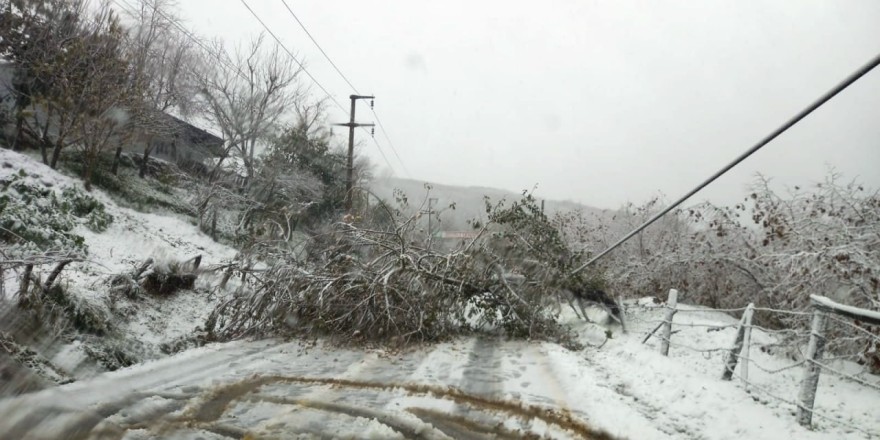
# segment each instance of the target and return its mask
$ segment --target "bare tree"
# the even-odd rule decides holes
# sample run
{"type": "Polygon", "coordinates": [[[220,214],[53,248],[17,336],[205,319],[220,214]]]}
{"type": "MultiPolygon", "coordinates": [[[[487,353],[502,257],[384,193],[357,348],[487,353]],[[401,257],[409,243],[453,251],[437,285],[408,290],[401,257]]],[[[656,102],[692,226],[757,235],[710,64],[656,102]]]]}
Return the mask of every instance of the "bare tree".
{"type": "Polygon", "coordinates": [[[106,1],[93,5],[85,0],[16,0],[3,10],[1,49],[16,66],[17,144],[25,135],[40,144],[44,162],[56,168],[62,150],[77,144],[82,148],[82,171],[86,186],[90,186],[92,173],[99,155],[113,142],[123,143],[128,127],[133,102],[128,98],[139,89],[129,83],[130,69],[123,49],[124,31],[117,16],[106,1]]]}
{"type": "Polygon", "coordinates": [[[255,39],[245,48],[239,48],[231,58],[218,48],[218,56],[230,60],[224,68],[214,68],[199,77],[199,89],[208,117],[221,131],[225,139],[228,151],[243,169],[245,176],[245,186],[253,179],[257,165],[257,146],[266,143],[278,130],[281,119],[303,95],[297,80],[300,71],[289,57],[276,46],[267,49],[263,35],[255,39]]]}
{"type": "MultiPolygon", "coordinates": [[[[127,11],[134,24],[130,30],[127,50],[132,64],[132,82],[143,95],[137,106],[132,109],[132,117],[135,121],[137,139],[143,142],[143,154],[139,177],[145,177],[149,157],[158,142],[167,142],[178,135],[180,124],[166,113],[172,111],[186,117],[192,109],[197,91],[195,69],[197,65],[191,39],[182,33],[171,21],[176,19],[173,10],[176,4],[171,0],[140,0],[138,9],[127,11]]],[[[120,145],[116,152],[113,169],[115,175],[122,149],[120,145]]]]}
{"type": "Polygon", "coordinates": [[[69,97],[77,100],[71,111],[81,115],[77,124],[83,155],[83,177],[86,188],[90,190],[93,173],[100,156],[114,144],[121,145],[130,138],[132,131],[131,110],[137,107],[140,91],[137,84],[131,84],[131,65],[124,48],[125,32],[116,13],[110,8],[108,3],[103,3],[90,22],[86,23],[86,33],[68,47],[69,53],[80,58],[76,79],[69,91],[69,97]]]}
{"type": "Polygon", "coordinates": [[[296,104],[296,122],[283,129],[280,135],[273,137],[263,151],[255,158],[256,174],[245,188],[234,186],[227,180],[215,180],[207,185],[200,186],[193,201],[203,228],[215,233],[215,220],[219,211],[235,212],[234,228],[225,232],[233,235],[244,244],[260,245],[274,243],[282,246],[291,240],[292,234],[301,220],[314,212],[313,208],[338,192],[338,185],[332,175],[339,174],[343,171],[330,150],[329,134],[320,123],[322,119],[319,105],[296,104]],[[210,220],[210,228],[205,222],[210,220]]]}

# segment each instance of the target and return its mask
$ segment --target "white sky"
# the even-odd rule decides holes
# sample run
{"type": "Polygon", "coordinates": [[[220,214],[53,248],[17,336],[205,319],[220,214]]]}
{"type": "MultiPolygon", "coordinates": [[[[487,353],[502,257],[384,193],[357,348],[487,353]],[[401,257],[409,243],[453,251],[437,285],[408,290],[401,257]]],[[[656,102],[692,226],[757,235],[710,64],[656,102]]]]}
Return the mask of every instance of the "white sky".
{"type": "MultiPolygon", "coordinates": [[[[880,52],[880,1],[603,1],[571,0],[535,1],[287,0],[301,20],[361,93],[377,95],[376,108],[412,178],[449,184],[491,186],[517,191],[537,185],[541,197],[571,200],[611,209],[628,200],[641,201],[660,191],[674,199],[710,175],[880,52]]],[[[744,195],[745,185],[758,170],[788,185],[823,179],[827,164],[872,186],[880,188],[880,71],[875,71],[693,199],[729,203],[744,195]]],[[[308,69],[345,107],[352,91],[325,60],[279,0],[247,0],[270,28],[305,61],[308,69]]],[[[220,37],[231,44],[257,34],[262,28],[239,0],[180,0],[181,14],[189,28],[206,37],[220,37]]],[[[377,136],[398,176],[408,177],[378,132],[377,136]]],[[[376,164],[385,165],[374,144],[363,142],[363,148],[376,164]]],[[[347,121],[347,113],[337,109],[329,115],[333,122],[347,121]]],[[[371,122],[373,116],[362,106],[357,120],[371,122]]]]}

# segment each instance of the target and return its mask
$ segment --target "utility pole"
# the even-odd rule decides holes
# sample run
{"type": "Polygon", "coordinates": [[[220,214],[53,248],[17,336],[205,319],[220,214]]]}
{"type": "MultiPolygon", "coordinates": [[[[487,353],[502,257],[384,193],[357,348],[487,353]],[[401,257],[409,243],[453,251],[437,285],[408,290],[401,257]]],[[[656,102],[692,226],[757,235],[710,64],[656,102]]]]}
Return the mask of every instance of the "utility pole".
{"type": "Polygon", "coordinates": [[[354,142],[354,134],[355,128],[366,126],[372,127],[376,124],[370,123],[355,123],[356,101],[359,99],[371,99],[370,107],[373,108],[373,102],[374,96],[358,95],[350,95],[351,104],[350,119],[349,123],[338,123],[333,125],[349,127],[349,139],[347,165],[347,176],[345,206],[346,210],[349,215],[352,211],[352,206],[354,170],[353,158],[354,142]]]}

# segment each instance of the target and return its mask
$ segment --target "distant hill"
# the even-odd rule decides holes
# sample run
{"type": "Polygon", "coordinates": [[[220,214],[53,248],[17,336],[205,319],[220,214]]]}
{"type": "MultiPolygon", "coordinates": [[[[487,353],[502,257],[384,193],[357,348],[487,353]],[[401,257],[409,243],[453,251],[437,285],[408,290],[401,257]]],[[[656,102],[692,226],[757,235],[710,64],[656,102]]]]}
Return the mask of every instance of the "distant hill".
{"type": "MultiPolygon", "coordinates": [[[[468,231],[467,220],[477,218],[482,219],[486,218],[484,196],[488,196],[494,203],[503,199],[509,201],[517,200],[523,196],[519,193],[493,188],[469,186],[458,186],[432,183],[416,180],[391,177],[374,179],[370,187],[378,197],[394,203],[394,190],[399,189],[406,195],[412,212],[420,208],[427,210],[425,183],[431,184],[430,197],[438,199],[433,205],[435,212],[439,212],[440,223],[434,225],[434,230],[447,231],[468,231]],[[453,210],[448,208],[453,202],[457,207],[453,210]]],[[[593,214],[600,217],[611,216],[613,212],[569,201],[545,200],[545,213],[552,217],[555,213],[582,210],[589,218],[593,214]]]]}

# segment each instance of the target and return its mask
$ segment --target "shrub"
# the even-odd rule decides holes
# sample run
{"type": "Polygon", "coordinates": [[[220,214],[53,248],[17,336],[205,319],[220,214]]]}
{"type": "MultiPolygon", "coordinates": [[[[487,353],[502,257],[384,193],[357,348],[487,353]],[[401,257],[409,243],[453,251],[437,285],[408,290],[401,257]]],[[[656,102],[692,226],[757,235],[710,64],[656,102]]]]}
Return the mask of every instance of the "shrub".
{"type": "Polygon", "coordinates": [[[87,250],[82,237],[72,232],[77,223],[77,218],[60,207],[62,203],[52,189],[26,178],[23,171],[0,181],[0,240],[9,243],[14,243],[32,250],[43,249],[58,249],[83,252],[87,250]]]}
{"type": "Polygon", "coordinates": [[[105,211],[105,206],[94,198],[85,194],[73,187],[68,187],[62,191],[60,208],[61,207],[62,212],[69,213],[77,217],[84,219],[87,227],[96,232],[104,232],[113,221],[113,217],[105,211]]]}

